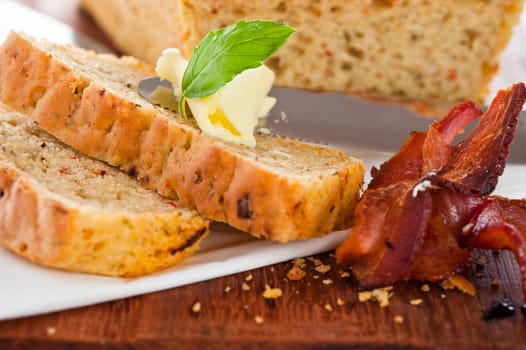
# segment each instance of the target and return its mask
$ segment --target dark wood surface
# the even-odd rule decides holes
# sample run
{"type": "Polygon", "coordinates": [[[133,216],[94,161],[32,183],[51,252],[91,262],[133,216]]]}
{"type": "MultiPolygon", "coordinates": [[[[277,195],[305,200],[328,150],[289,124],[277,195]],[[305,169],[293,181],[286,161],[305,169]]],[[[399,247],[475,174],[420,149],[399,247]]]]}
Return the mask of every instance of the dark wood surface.
{"type": "MultiPolygon", "coordinates": [[[[351,279],[341,277],[340,272],[344,268],[337,264],[330,252],[316,257],[332,268],[324,274],[314,270],[315,264],[307,260],[307,276],[298,282],[286,278],[293,263],[285,263],[169,290],[97,305],[48,314],[0,322],[0,349],[83,349],[96,348],[119,349],[188,349],[192,348],[213,349],[300,349],[395,349],[526,349],[526,316],[519,311],[522,301],[518,268],[512,256],[505,252],[497,255],[490,252],[476,252],[476,258],[483,258],[487,262],[482,269],[474,264],[465,275],[477,288],[476,297],[454,290],[446,290],[432,283],[428,292],[421,290],[422,284],[410,282],[395,285],[389,306],[384,308],[375,303],[358,301],[358,289],[351,279]],[[483,319],[483,312],[493,300],[507,296],[516,303],[517,311],[513,317],[488,321],[483,319]],[[261,297],[266,285],[281,288],[283,295],[275,300],[261,297]],[[192,312],[192,306],[197,302],[201,303],[200,313],[192,312]],[[415,299],[422,299],[422,304],[415,306],[410,303],[415,299]],[[251,290],[242,290],[243,282],[249,286],[251,290]],[[403,317],[402,323],[394,320],[399,316],[403,317]],[[500,281],[500,285],[491,285],[494,280],[500,281]],[[258,315],[263,322],[255,322],[258,315]]],[[[46,0],[21,2],[56,17],[88,35],[108,45],[108,40],[78,7],[76,1],[46,0]]],[[[0,286],[9,281],[0,281],[0,286]]]]}

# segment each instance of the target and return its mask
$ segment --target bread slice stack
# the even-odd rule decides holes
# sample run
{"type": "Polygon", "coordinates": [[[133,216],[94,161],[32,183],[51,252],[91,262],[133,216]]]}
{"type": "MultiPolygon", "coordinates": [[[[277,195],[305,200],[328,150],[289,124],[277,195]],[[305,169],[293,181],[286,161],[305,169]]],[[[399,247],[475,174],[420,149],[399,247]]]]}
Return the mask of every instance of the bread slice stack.
{"type": "Polygon", "coordinates": [[[116,276],[134,276],[152,272],[174,265],[192,254],[209,231],[209,223],[194,211],[189,210],[144,188],[134,179],[119,170],[80,154],[41,129],[24,115],[0,103],[0,244],[32,261],[51,267],[82,272],[116,276]]]}
{"type": "Polygon", "coordinates": [[[165,47],[178,47],[188,58],[195,46],[208,31],[231,24],[241,19],[269,19],[289,24],[297,29],[286,44],[267,62],[277,74],[276,85],[317,90],[332,90],[365,97],[406,103],[428,113],[440,116],[456,103],[469,99],[482,104],[488,91],[488,85],[498,68],[499,54],[509,40],[513,26],[517,23],[525,0],[447,0],[433,1],[411,0],[269,0],[265,1],[225,0],[190,1],[186,0],[129,0],[125,1],[81,0],[82,5],[121,50],[153,63],[165,47]]]}
{"type": "Polygon", "coordinates": [[[42,128],[80,152],[119,168],[137,179],[146,188],[155,190],[164,197],[176,199],[190,210],[195,210],[208,219],[220,221],[258,237],[283,242],[321,236],[332,231],[349,227],[352,223],[353,211],[360,193],[364,171],[362,162],[334,149],[277,136],[258,135],[256,148],[230,144],[203,134],[192,119],[183,119],[177,114],[152,104],[137,93],[137,85],[141,79],[155,74],[152,67],[131,57],[118,58],[112,55],[100,54],[74,47],[38,41],[27,35],[12,32],[0,49],[0,100],[27,115],[42,128]]]}

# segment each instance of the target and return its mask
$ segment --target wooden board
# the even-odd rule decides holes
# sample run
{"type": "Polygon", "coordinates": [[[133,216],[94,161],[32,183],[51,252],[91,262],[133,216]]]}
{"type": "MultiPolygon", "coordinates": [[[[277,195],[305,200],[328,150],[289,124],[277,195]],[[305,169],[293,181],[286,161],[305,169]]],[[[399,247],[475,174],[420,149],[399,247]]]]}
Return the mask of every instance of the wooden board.
{"type": "Polygon", "coordinates": [[[490,252],[481,252],[477,255],[487,261],[482,270],[475,265],[465,275],[477,286],[477,296],[471,296],[455,290],[446,290],[435,284],[429,285],[430,291],[423,291],[421,283],[403,283],[395,285],[388,306],[382,308],[376,302],[358,302],[358,291],[350,278],[341,277],[342,266],[338,265],[330,253],[314,257],[332,268],[326,273],[317,272],[315,262],[307,260],[305,270],[308,274],[300,281],[288,280],[287,273],[293,266],[292,262],[274,265],[248,272],[138,297],[40,316],[0,322],[0,348],[46,348],[95,347],[102,344],[111,348],[169,348],[227,348],[240,349],[246,346],[269,349],[293,348],[346,348],[350,345],[365,349],[400,348],[427,349],[431,348],[520,349],[526,346],[526,320],[519,310],[512,318],[483,320],[483,312],[490,304],[492,300],[506,295],[517,302],[521,299],[518,269],[509,253],[494,255],[490,252]],[[267,286],[281,289],[283,295],[276,299],[266,299],[261,295],[267,286]],[[191,310],[197,301],[202,305],[198,313],[191,310]],[[421,305],[412,305],[411,300],[422,299],[421,305]],[[500,286],[491,286],[493,279],[499,279],[500,286]],[[404,319],[397,323],[398,315],[404,319]]]}

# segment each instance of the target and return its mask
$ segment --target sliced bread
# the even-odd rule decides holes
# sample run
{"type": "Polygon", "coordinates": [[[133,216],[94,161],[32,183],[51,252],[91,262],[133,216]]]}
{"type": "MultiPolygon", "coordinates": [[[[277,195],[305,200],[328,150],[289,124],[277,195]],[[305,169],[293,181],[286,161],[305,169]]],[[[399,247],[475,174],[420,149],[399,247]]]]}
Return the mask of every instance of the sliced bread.
{"type": "Polygon", "coordinates": [[[184,120],[177,114],[153,105],[137,94],[137,84],[143,78],[154,74],[154,68],[131,57],[118,58],[107,54],[102,55],[70,46],[58,45],[43,41],[38,42],[27,35],[12,32],[0,49],[0,99],[17,109],[27,112],[41,127],[81,152],[119,167],[131,175],[136,176],[143,185],[165,196],[179,199],[185,206],[198,211],[206,217],[227,223],[254,236],[283,242],[320,236],[332,231],[349,227],[362,184],[364,170],[362,162],[337,150],[282,137],[258,134],[256,148],[230,144],[203,134],[192,119],[184,120]]]}
{"type": "Polygon", "coordinates": [[[161,197],[156,193],[141,186],[137,181],[119,170],[80,154],[42,130],[25,116],[0,104],[0,244],[32,261],[51,267],[81,272],[118,276],[134,276],[148,273],[172,266],[192,254],[209,231],[209,223],[195,212],[184,208],[175,202],[161,197]]]}
{"type": "Polygon", "coordinates": [[[178,47],[188,58],[195,46],[208,31],[231,24],[241,19],[271,19],[294,26],[298,30],[281,49],[267,62],[276,72],[278,85],[319,90],[334,90],[367,97],[396,100],[420,104],[439,111],[447,111],[452,105],[465,100],[483,101],[488,91],[488,85],[498,68],[499,54],[506,44],[522,10],[524,0],[447,0],[433,1],[411,0],[268,0],[264,1],[228,0],[206,0],[202,1],[180,0],[129,0],[125,1],[81,0],[83,6],[119,48],[124,52],[153,63],[166,47],[178,47]]]}

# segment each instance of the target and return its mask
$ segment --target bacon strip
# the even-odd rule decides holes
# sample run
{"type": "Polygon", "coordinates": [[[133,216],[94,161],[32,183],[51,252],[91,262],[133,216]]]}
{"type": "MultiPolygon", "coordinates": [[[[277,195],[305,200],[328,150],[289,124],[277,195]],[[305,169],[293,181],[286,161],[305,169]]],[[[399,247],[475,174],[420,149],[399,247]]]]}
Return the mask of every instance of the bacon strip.
{"type": "Polygon", "coordinates": [[[454,141],[455,137],[465,129],[469,124],[483,113],[481,109],[473,102],[467,101],[452,108],[450,112],[445,117],[438,121],[432,123],[427,132],[423,146],[422,154],[424,165],[423,172],[426,173],[434,171],[441,168],[449,161],[453,147],[449,145],[454,141]]]}
{"type": "Polygon", "coordinates": [[[476,127],[454,151],[449,161],[439,172],[434,182],[444,187],[451,187],[455,190],[462,193],[478,193],[484,195],[490,194],[495,189],[498,178],[503,173],[506,160],[509,154],[509,146],[513,140],[517,125],[517,118],[526,99],[526,89],[524,84],[516,84],[511,89],[499,92],[483,117],[476,127]]]}
{"type": "Polygon", "coordinates": [[[374,168],[372,170],[372,174],[373,178],[367,189],[372,189],[393,184],[400,181],[407,180],[420,180],[424,174],[439,169],[448,161],[453,148],[449,145],[459,133],[475,119],[481,115],[482,111],[478,106],[471,102],[465,102],[454,107],[443,119],[432,123],[427,132],[412,132],[410,136],[404,143],[401,149],[390,159],[383,164],[379,170],[374,168]]]}
{"type": "Polygon", "coordinates": [[[338,259],[352,265],[352,270],[362,285],[371,286],[394,283],[406,277],[415,255],[422,243],[431,211],[431,201],[429,193],[413,197],[412,190],[414,186],[413,182],[408,181],[374,190],[367,191],[362,198],[359,206],[355,212],[355,226],[349,238],[337,250],[338,259]]]}
{"type": "Polygon", "coordinates": [[[422,132],[412,132],[410,136],[404,143],[400,151],[391,158],[381,165],[380,169],[372,168],[371,172],[372,178],[368,186],[368,190],[372,190],[392,185],[402,181],[408,180],[417,181],[421,178],[423,166],[422,147],[425,141],[426,133],[422,132]]]}
{"type": "Polygon", "coordinates": [[[469,102],[457,106],[443,119],[432,124],[427,132],[413,132],[400,151],[378,169],[371,170],[373,178],[355,210],[355,225],[349,237],[335,252],[340,262],[351,265],[353,274],[362,286],[372,287],[389,284],[409,278],[428,281],[438,281],[464,270],[469,264],[471,253],[465,248],[474,247],[492,249],[511,249],[517,257],[521,268],[522,279],[526,282],[526,202],[509,201],[501,198],[487,196],[496,186],[498,177],[502,174],[516,128],[518,116],[526,99],[526,87],[521,83],[499,92],[489,108],[473,131],[461,142],[454,147],[450,144],[465,127],[482,113],[477,106],[469,102]]]}
{"type": "Polygon", "coordinates": [[[471,252],[460,247],[458,243],[458,239],[457,235],[462,234],[462,230],[469,223],[470,213],[482,202],[479,196],[468,196],[462,195],[450,190],[432,191],[433,211],[427,227],[424,242],[415,258],[408,275],[408,279],[414,279],[424,281],[440,281],[463,271],[469,266],[471,259],[471,252]]]}
{"type": "Polygon", "coordinates": [[[466,233],[466,237],[463,242],[465,246],[483,249],[504,249],[511,250],[516,257],[520,269],[522,284],[523,295],[526,296],[526,201],[522,200],[511,200],[501,197],[494,196],[485,200],[483,204],[478,207],[469,224],[470,230],[466,233]]]}

